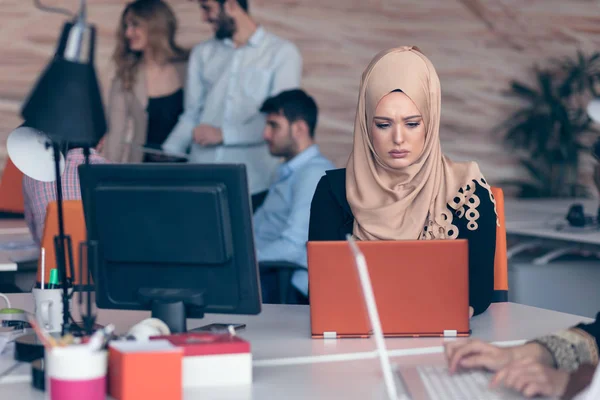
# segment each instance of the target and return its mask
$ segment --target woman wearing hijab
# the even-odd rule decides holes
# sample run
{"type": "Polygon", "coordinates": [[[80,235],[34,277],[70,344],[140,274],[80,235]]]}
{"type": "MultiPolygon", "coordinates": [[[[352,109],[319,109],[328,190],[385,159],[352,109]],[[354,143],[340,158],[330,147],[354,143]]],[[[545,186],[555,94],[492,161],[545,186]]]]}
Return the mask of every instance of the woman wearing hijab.
{"type": "Polygon", "coordinates": [[[354,132],[353,149],[345,169],[331,170],[319,181],[311,206],[309,240],[343,240],[350,232],[357,240],[467,239],[469,243],[469,289],[471,313],[479,314],[486,310],[491,302],[493,291],[493,276],[497,218],[494,200],[487,182],[474,162],[454,163],[442,153],[439,134],[441,95],[439,78],[431,62],[415,47],[400,47],[381,52],[372,61],[362,75],[354,132]]]}

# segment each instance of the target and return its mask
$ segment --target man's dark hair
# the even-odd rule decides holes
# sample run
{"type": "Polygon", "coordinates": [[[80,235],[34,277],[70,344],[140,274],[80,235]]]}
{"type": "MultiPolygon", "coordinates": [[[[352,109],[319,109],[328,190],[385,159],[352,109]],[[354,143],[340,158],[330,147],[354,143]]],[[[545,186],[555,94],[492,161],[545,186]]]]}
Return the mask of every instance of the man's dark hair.
{"type": "MultiPolygon", "coordinates": [[[[237,2],[243,10],[247,13],[249,12],[248,0],[236,0],[237,2]]],[[[215,0],[222,6],[223,6],[226,0],[215,0]]]]}
{"type": "Polygon", "coordinates": [[[282,115],[291,123],[301,120],[305,121],[308,125],[310,137],[314,139],[315,129],[317,124],[318,112],[318,108],[316,103],[312,97],[300,89],[291,89],[293,90],[284,91],[277,95],[266,100],[261,107],[260,111],[267,114],[274,113],[282,115]]]}

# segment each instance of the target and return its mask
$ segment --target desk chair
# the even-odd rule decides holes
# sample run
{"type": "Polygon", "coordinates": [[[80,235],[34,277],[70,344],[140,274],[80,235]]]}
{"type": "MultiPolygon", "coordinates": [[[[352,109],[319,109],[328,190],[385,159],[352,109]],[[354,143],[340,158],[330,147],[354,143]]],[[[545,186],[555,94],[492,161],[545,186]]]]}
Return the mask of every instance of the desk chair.
{"type": "Polygon", "coordinates": [[[262,205],[268,193],[268,190],[265,190],[258,193],[251,195],[252,211],[254,214],[258,208],[262,205]]]}
{"type": "Polygon", "coordinates": [[[491,190],[495,200],[499,226],[497,226],[496,239],[495,259],[494,266],[494,294],[492,300],[494,302],[504,302],[508,301],[508,272],[507,249],[505,214],[503,189],[492,186],[491,190]]]}
{"type": "MultiPolygon", "coordinates": [[[[291,262],[280,260],[282,261],[267,261],[259,262],[259,269],[261,273],[265,273],[274,272],[276,276],[277,286],[277,298],[275,302],[277,304],[287,304],[294,289],[291,283],[291,278],[294,272],[299,269],[307,270],[305,267],[291,262]]],[[[253,213],[262,205],[268,193],[268,190],[266,190],[252,195],[251,197],[253,213]]]]}
{"type": "Polygon", "coordinates": [[[275,272],[277,280],[277,298],[274,304],[288,304],[292,295],[292,291],[295,290],[291,283],[292,276],[295,271],[301,269],[306,270],[305,266],[286,261],[264,261],[259,263],[259,269],[261,273],[275,272]]]}
{"type": "MultiPolygon", "coordinates": [[[[73,284],[88,283],[86,278],[82,283],[79,268],[80,243],[86,240],[86,229],[82,203],[80,200],[64,200],[63,205],[64,227],[66,235],[70,235],[71,239],[73,254],[73,266],[67,254],[67,275],[70,279],[74,274],[73,284]]],[[[49,269],[57,268],[54,241],[55,236],[58,235],[58,209],[56,201],[48,204],[45,219],[44,228],[41,241],[41,245],[45,250],[46,259],[45,270],[45,281],[47,284],[49,277],[49,269]]],[[[38,263],[37,282],[41,282],[41,258],[38,263]]],[[[83,275],[87,275],[87,260],[84,261],[83,275]]]]}
{"type": "Polygon", "coordinates": [[[22,183],[23,177],[23,173],[15,166],[8,156],[7,159],[2,176],[0,180],[0,215],[7,217],[24,217],[24,203],[22,183]]]}

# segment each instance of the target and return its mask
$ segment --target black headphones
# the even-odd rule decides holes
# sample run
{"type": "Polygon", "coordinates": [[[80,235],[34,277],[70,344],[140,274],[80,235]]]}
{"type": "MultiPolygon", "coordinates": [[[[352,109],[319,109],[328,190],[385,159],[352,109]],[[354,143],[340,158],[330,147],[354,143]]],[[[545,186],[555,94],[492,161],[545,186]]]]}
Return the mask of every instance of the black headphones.
{"type": "Polygon", "coordinates": [[[586,225],[587,219],[585,215],[583,205],[578,203],[577,203],[570,206],[568,213],[566,217],[567,221],[568,221],[570,226],[579,227],[583,227],[586,225]]]}

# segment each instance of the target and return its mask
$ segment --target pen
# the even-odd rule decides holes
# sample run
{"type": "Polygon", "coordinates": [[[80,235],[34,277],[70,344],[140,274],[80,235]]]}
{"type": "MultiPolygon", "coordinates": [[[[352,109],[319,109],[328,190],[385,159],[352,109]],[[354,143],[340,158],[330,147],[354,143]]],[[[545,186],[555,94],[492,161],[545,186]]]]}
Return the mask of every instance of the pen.
{"type": "Polygon", "coordinates": [[[44,290],[45,280],[45,248],[43,247],[41,247],[41,290],[44,290]]]}
{"type": "Polygon", "coordinates": [[[31,326],[39,339],[45,348],[53,347],[57,344],[55,339],[40,328],[37,322],[34,317],[28,315],[28,321],[31,326]]]}
{"type": "Polygon", "coordinates": [[[58,270],[55,268],[50,270],[49,276],[49,280],[47,288],[50,289],[59,289],[60,287],[58,277],[58,270]]]}
{"type": "Polygon", "coordinates": [[[105,328],[97,330],[91,337],[87,345],[91,351],[95,351],[100,350],[103,346],[105,337],[108,337],[114,330],[114,325],[110,324],[105,327],[105,328]]]}

